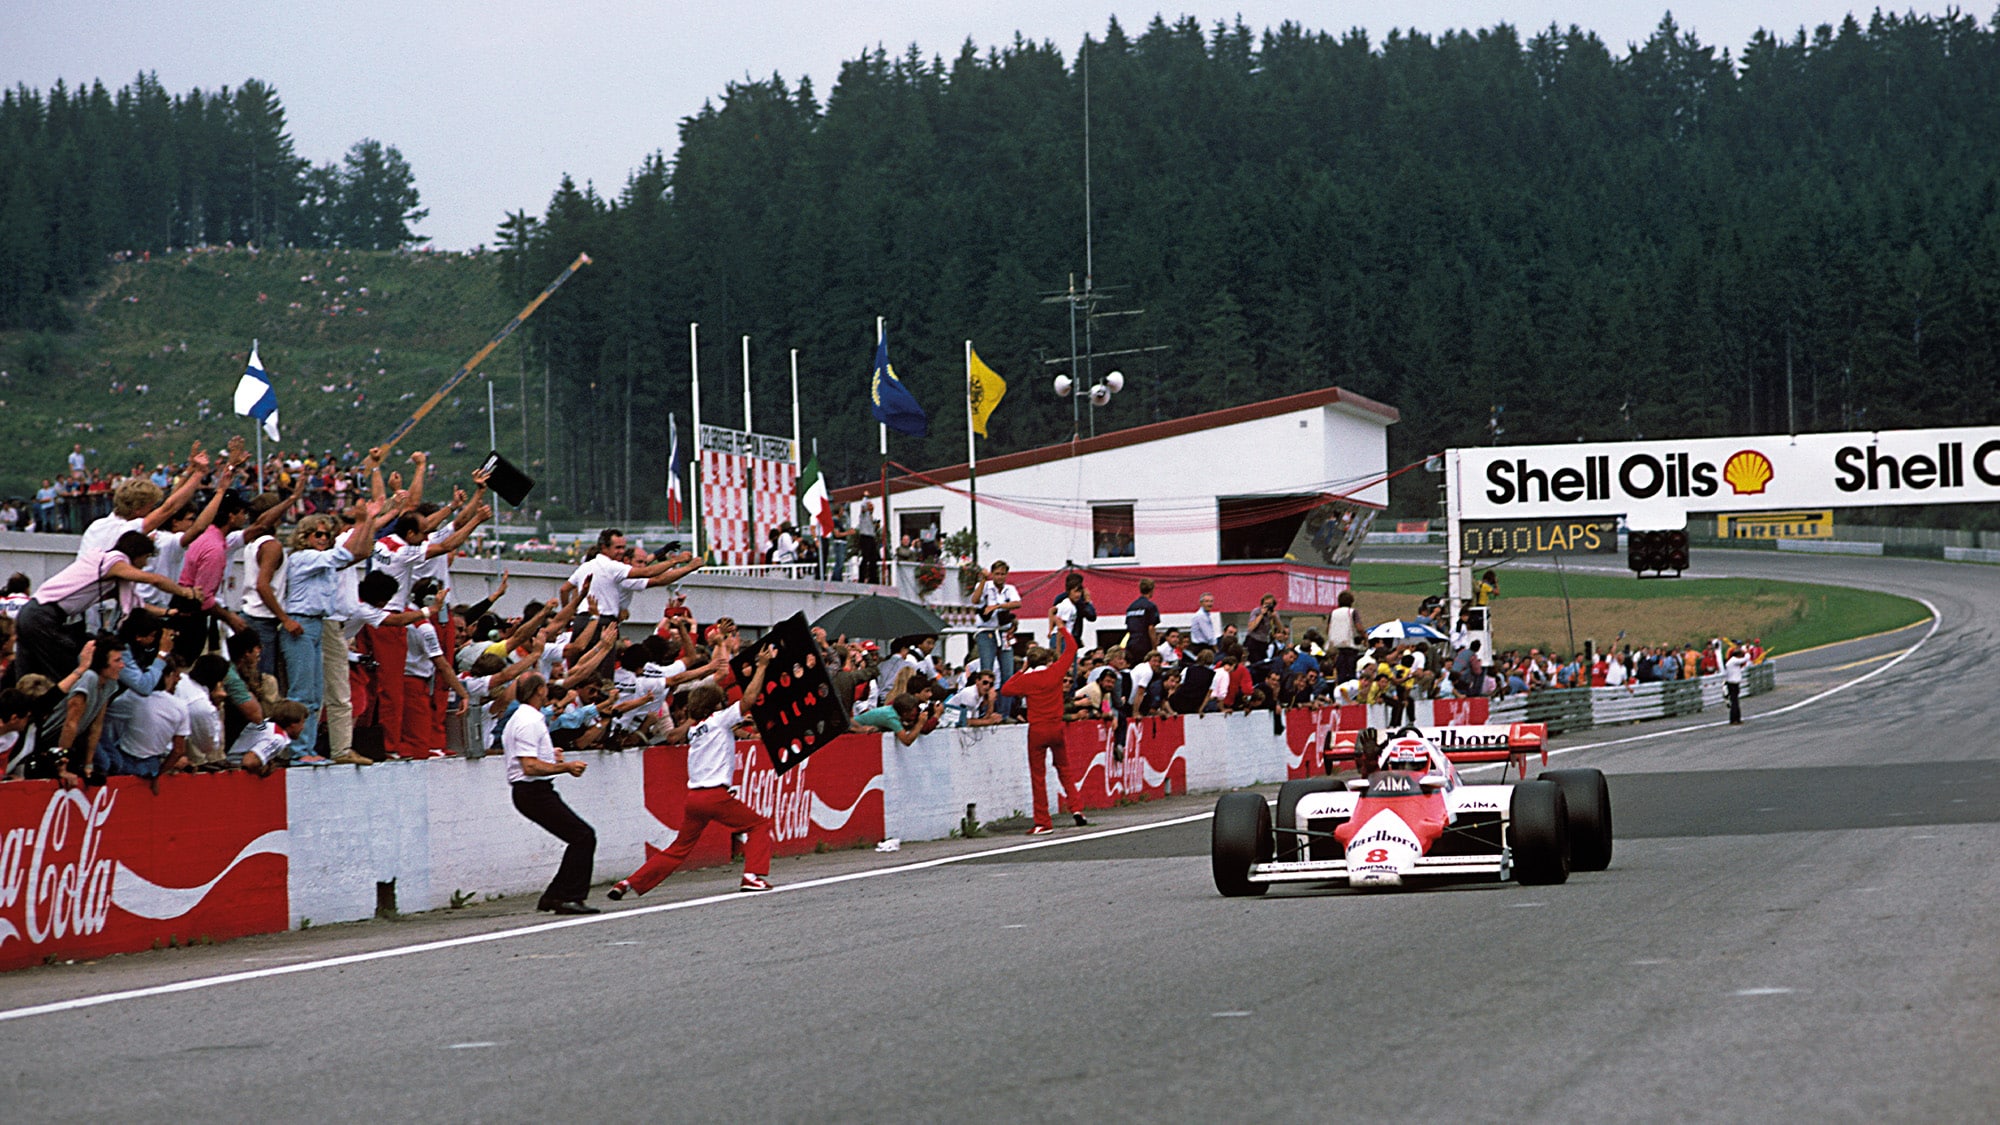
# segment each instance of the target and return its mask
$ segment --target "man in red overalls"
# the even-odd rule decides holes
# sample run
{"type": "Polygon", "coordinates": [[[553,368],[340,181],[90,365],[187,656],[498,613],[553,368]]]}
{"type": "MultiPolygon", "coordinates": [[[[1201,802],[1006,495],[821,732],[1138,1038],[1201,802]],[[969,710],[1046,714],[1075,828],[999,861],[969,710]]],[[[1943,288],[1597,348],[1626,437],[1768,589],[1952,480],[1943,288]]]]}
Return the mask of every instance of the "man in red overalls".
{"type": "Polygon", "coordinates": [[[1056,651],[1039,646],[1030,647],[1026,657],[1027,669],[1010,677],[1000,689],[1001,693],[1024,698],[1028,721],[1028,762],[1033,804],[1033,825],[1027,835],[1036,836],[1053,832],[1045,779],[1044,752],[1053,754],[1059,780],[1075,824],[1081,827],[1089,823],[1076,806],[1076,785],[1070,779],[1063,714],[1070,670],[1074,662],[1077,644],[1062,624],[1059,614],[1052,610],[1049,619],[1050,637],[1056,651]]]}

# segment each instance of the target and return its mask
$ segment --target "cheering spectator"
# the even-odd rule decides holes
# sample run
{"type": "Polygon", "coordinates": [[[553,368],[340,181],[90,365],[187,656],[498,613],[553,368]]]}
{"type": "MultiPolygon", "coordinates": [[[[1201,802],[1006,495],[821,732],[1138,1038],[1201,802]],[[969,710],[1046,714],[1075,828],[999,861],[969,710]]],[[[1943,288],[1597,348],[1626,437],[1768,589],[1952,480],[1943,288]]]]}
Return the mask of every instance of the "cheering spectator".
{"type": "Polygon", "coordinates": [[[1039,646],[1031,647],[1027,657],[1029,668],[1004,681],[1000,689],[1003,694],[1022,697],[1026,700],[1028,716],[1028,761],[1034,821],[1028,835],[1042,835],[1053,831],[1046,789],[1044,755],[1053,755],[1065,802],[1069,803],[1074,823],[1080,827],[1089,823],[1075,804],[1075,785],[1069,779],[1067,747],[1063,724],[1066,681],[1076,655],[1077,643],[1062,625],[1054,609],[1048,617],[1053,650],[1039,646]]]}
{"type": "Polygon", "coordinates": [[[39,673],[53,678],[65,674],[74,663],[83,643],[83,616],[107,588],[113,592],[122,613],[149,612],[137,596],[137,586],[152,585],[172,595],[185,595],[186,589],[168,578],[140,569],[154,554],[153,541],[140,531],[123,532],[111,550],[87,552],[43,583],[17,617],[17,650],[20,675],[39,673]]]}

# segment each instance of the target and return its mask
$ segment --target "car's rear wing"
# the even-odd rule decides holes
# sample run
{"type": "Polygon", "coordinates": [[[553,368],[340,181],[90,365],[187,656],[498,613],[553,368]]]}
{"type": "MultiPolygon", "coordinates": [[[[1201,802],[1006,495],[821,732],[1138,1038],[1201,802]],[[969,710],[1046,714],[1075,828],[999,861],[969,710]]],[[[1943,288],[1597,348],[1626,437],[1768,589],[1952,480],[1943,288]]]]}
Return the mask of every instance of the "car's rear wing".
{"type": "MultiPolygon", "coordinates": [[[[1413,728],[1417,734],[1442,750],[1451,761],[1460,764],[1511,762],[1517,767],[1523,765],[1528,754],[1539,751],[1542,765],[1547,765],[1547,731],[1545,723],[1514,723],[1508,724],[1426,727],[1413,728]]],[[[1337,730],[1330,733],[1323,754],[1329,772],[1343,765],[1353,765],[1364,734],[1364,730],[1337,730]]],[[[1369,741],[1376,747],[1384,745],[1395,732],[1377,730],[1369,741]]]]}

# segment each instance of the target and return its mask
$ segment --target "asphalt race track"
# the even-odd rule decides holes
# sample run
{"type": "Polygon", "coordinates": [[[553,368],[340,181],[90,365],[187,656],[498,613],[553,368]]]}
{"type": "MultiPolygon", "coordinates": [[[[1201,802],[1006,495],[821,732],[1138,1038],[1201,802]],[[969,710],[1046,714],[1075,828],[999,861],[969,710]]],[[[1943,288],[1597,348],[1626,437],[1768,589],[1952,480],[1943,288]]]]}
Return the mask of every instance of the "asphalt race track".
{"type": "Polygon", "coordinates": [[[398,922],[337,927],[0,976],[0,1118],[9,1122],[217,1120],[1104,1121],[1992,1121],[2000,1104],[2000,827],[2000,763],[1994,733],[2000,569],[1929,562],[1735,553],[1698,554],[1695,571],[1838,581],[1926,598],[1939,609],[1939,625],[1792,660],[1740,729],[1707,715],[1559,739],[1562,765],[1593,764],[1610,773],[1618,835],[1613,868],[1546,889],[1501,885],[1369,894],[1281,888],[1263,899],[1224,900],[1211,889],[1204,796],[1121,810],[1027,851],[1016,838],[911,845],[898,854],[846,853],[778,862],[775,895],[734,896],[734,872],[692,873],[586,924],[548,926],[521,901],[398,922]],[[147,990],[235,973],[268,974],[182,991],[147,990]],[[136,990],[137,995],[87,1007],[67,1002],[136,990]]]}

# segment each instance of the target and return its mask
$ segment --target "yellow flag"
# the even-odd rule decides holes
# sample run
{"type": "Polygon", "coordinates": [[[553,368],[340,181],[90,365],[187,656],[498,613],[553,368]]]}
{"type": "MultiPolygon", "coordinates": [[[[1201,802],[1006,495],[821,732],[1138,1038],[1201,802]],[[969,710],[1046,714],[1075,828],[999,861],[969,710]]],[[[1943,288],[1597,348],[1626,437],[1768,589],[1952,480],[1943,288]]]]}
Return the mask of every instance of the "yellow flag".
{"type": "Polygon", "coordinates": [[[1000,375],[987,366],[977,355],[968,348],[968,398],[973,430],[979,437],[987,437],[987,421],[1006,393],[1007,385],[1000,375]]]}

